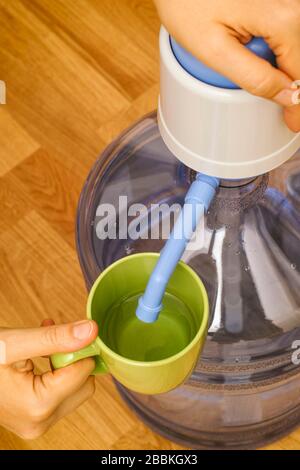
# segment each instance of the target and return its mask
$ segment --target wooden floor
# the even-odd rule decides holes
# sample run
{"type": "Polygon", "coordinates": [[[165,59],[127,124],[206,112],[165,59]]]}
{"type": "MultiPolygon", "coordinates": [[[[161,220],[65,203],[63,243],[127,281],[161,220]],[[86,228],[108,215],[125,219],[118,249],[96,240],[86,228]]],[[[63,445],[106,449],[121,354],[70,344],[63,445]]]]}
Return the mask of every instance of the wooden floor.
{"type": "MultiPolygon", "coordinates": [[[[119,132],[145,113],[156,107],[158,88],[158,56],[157,39],[159,24],[151,0],[0,0],[0,79],[5,81],[7,86],[7,105],[0,105],[0,324],[7,327],[38,326],[45,317],[53,317],[58,323],[82,319],[85,311],[86,293],[76,255],[74,243],[74,220],[77,201],[84,181],[91,166],[101,151],[119,132]],[[65,295],[72,285],[72,295],[65,295]]],[[[27,442],[0,428],[0,449],[180,449],[176,445],[151,432],[124,405],[115,390],[110,378],[97,378],[97,390],[94,398],[59,423],[42,438],[27,442]]],[[[269,447],[273,449],[300,449],[300,432],[294,434],[269,447]]]]}

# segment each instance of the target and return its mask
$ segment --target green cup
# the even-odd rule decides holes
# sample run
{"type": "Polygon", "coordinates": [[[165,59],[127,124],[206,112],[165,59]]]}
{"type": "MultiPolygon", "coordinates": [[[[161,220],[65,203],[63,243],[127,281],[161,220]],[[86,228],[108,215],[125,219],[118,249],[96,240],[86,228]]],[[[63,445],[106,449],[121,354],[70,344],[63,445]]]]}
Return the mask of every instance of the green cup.
{"type": "Polygon", "coordinates": [[[141,253],[122,258],[107,268],[96,280],[89,294],[87,305],[87,318],[97,322],[99,329],[99,336],[92,344],[78,351],[64,354],[55,354],[50,357],[54,368],[60,368],[87,357],[94,357],[96,364],[94,374],[110,373],[122,384],[133,391],[145,394],[155,394],[167,392],[182,384],[192,373],[206,339],[209,314],[209,304],[206,290],[201,280],[191,268],[181,261],[178,265],[169,282],[163,302],[163,308],[156,322],[149,324],[141,322],[135,315],[138,299],[142,295],[159,256],[157,253],[141,253]]]}

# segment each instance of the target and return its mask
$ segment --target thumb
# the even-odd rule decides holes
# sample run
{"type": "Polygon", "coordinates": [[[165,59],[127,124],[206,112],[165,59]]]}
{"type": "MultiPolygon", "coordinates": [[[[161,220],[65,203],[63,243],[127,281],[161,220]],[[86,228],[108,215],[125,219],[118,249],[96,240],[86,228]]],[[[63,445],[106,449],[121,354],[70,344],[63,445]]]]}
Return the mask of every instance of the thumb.
{"type": "Polygon", "coordinates": [[[241,88],[254,95],[273,100],[282,106],[288,107],[293,105],[292,97],[295,91],[292,89],[293,81],[286,73],[274,67],[267,61],[257,56],[249,50],[234,36],[226,29],[222,27],[214,30],[213,35],[207,40],[207,44],[211,47],[206,47],[206,51],[203,51],[201,59],[210,67],[228,78],[235,83],[241,88]]]}
{"type": "Polygon", "coordinates": [[[98,329],[97,324],[93,321],[86,320],[78,322],[60,325],[56,325],[31,329],[6,329],[0,330],[0,364],[9,364],[26,359],[53,354],[57,352],[70,352],[79,349],[88,345],[97,337],[98,329]]]}

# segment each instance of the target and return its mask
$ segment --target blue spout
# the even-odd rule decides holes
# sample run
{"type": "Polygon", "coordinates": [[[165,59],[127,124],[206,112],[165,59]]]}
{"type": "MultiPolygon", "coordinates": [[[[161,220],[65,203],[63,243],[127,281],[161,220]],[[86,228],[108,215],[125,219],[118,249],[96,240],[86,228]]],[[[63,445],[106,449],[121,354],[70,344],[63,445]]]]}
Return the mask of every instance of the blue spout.
{"type": "Polygon", "coordinates": [[[144,294],[139,300],[138,307],[136,313],[137,317],[144,322],[151,323],[156,320],[162,308],[162,302],[169,280],[182,256],[188,243],[191,239],[201,218],[208,209],[214,197],[219,184],[219,179],[198,173],[196,177],[185,197],[185,203],[167,242],[162,250],[158,261],[150,278],[144,294]]]}

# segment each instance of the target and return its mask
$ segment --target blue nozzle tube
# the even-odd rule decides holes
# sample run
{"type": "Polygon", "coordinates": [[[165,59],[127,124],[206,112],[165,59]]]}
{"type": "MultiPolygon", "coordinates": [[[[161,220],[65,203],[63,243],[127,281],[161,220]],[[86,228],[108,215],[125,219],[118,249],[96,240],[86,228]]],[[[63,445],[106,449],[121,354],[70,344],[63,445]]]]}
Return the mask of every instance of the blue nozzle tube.
{"type": "Polygon", "coordinates": [[[182,256],[201,218],[208,209],[214,197],[219,184],[219,179],[198,173],[196,177],[185,197],[185,203],[167,242],[162,250],[158,261],[150,278],[143,296],[139,300],[136,315],[142,321],[148,323],[155,322],[162,308],[162,302],[169,280],[182,256]]]}

